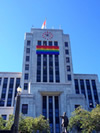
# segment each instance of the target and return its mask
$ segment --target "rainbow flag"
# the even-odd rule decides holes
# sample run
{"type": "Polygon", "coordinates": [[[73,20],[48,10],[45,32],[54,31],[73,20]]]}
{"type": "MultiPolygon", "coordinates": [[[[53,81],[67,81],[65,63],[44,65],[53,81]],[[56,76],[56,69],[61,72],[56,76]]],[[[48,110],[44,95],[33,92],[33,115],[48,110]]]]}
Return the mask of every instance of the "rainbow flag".
{"type": "Polygon", "coordinates": [[[52,54],[56,55],[59,55],[59,46],[36,46],[36,54],[45,54],[54,55],[52,54]]]}

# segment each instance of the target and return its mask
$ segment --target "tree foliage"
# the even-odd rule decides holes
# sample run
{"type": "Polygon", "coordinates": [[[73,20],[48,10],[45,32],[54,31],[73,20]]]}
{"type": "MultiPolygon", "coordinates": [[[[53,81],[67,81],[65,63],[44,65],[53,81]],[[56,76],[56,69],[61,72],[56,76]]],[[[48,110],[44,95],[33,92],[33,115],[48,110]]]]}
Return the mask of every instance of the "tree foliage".
{"type": "Polygon", "coordinates": [[[7,122],[6,120],[6,124],[4,128],[6,130],[10,130],[12,125],[14,121],[14,115],[9,115],[9,118],[7,122]]]}
{"type": "Polygon", "coordinates": [[[100,131],[100,105],[96,105],[98,106],[95,108],[90,112],[81,108],[82,107],[78,107],[72,114],[72,118],[71,116],[69,123],[69,127],[68,127],[70,130],[75,129],[82,132],[83,133],[90,133],[94,130],[96,131],[100,131]]]}
{"type": "Polygon", "coordinates": [[[0,117],[0,130],[2,130],[6,127],[4,126],[6,122],[5,119],[4,121],[1,115],[0,117]]]}
{"type": "MultiPolygon", "coordinates": [[[[35,118],[31,117],[26,117],[22,115],[20,115],[19,118],[19,132],[22,133],[32,133],[34,129],[35,132],[38,130],[42,133],[42,131],[46,130],[47,133],[50,133],[50,129],[48,120],[46,120],[45,121],[44,116],[40,115],[40,116],[35,118]]],[[[9,118],[9,120],[7,121],[2,119],[4,118],[0,117],[0,130],[10,130],[12,126],[12,125],[14,122],[14,115],[10,115],[9,118]]]]}
{"type": "Polygon", "coordinates": [[[34,131],[40,130],[38,131],[42,132],[44,129],[45,131],[46,129],[47,133],[50,133],[50,129],[48,121],[44,119],[44,116],[40,115],[40,116],[35,118],[31,117],[27,117],[25,118],[21,117],[19,123],[19,131],[22,133],[32,133],[34,129],[34,131]]]}

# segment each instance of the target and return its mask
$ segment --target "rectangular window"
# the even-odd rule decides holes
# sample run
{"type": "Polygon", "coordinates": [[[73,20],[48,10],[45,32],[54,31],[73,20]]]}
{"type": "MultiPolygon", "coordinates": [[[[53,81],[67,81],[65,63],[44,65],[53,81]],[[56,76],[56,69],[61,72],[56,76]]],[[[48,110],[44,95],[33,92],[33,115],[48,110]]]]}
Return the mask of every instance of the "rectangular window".
{"type": "Polygon", "coordinates": [[[47,46],[47,41],[43,41],[43,46],[47,46]]]}
{"type": "Polygon", "coordinates": [[[47,82],[47,55],[43,55],[43,82],[47,82]]]}
{"type": "Polygon", "coordinates": [[[51,129],[51,131],[49,132],[54,133],[52,132],[53,130],[53,97],[51,96],[49,96],[49,122],[51,129]]]}
{"type": "Polygon", "coordinates": [[[27,40],[27,46],[30,46],[30,40],[27,40]]]}
{"type": "Polygon", "coordinates": [[[65,51],[66,56],[67,55],[69,55],[69,50],[67,48],[65,51]]]}
{"type": "Polygon", "coordinates": [[[1,115],[4,121],[5,120],[7,119],[7,115],[3,114],[5,115],[1,115]]]}
{"type": "Polygon", "coordinates": [[[69,81],[73,80],[71,79],[71,75],[69,74],[68,76],[67,74],[68,80],[69,81]]]}
{"type": "Polygon", "coordinates": [[[53,82],[53,55],[49,55],[49,82],[53,82]]]}
{"type": "Polygon", "coordinates": [[[16,82],[15,91],[15,96],[16,98],[17,90],[17,89],[20,85],[20,78],[16,78],[16,82]]]}
{"type": "Polygon", "coordinates": [[[24,90],[28,90],[28,83],[24,83],[24,90]]]}
{"type": "Polygon", "coordinates": [[[65,47],[68,47],[68,42],[65,42],[65,47]]]}
{"type": "Polygon", "coordinates": [[[41,42],[42,41],[38,40],[38,45],[41,46],[41,42]]]}
{"type": "Polygon", "coordinates": [[[75,105],[75,109],[81,106],[79,105],[75,105]]]}
{"type": "Polygon", "coordinates": [[[11,106],[12,99],[13,91],[14,82],[14,78],[10,78],[10,81],[8,93],[7,106],[11,106]]]}
{"type": "Polygon", "coordinates": [[[59,117],[59,100],[58,96],[55,96],[55,117],[56,129],[56,133],[60,133],[60,125],[59,122],[60,124],[59,117]]]}
{"type": "Polygon", "coordinates": [[[0,86],[1,84],[2,78],[0,76],[0,86]]]}
{"type": "Polygon", "coordinates": [[[58,42],[56,41],[54,41],[54,46],[58,46],[58,42]]]}
{"type": "Polygon", "coordinates": [[[26,53],[30,53],[30,48],[26,48],[26,53]]]}
{"type": "Polygon", "coordinates": [[[47,116],[47,97],[45,96],[43,96],[43,100],[42,105],[43,111],[42,109],[43,117],[44,115],[46,120],[47,116]]]}
{"type": "Polygon", "coordinates": [[[29,74],[27,73],[25,73],[24,78],[26,80],[28,80],[29,76],[29,74]]]}
{"type": "Polygon", "coordinates": [[[85,88],[84,84],[84,80],[80,79],[80,80],[81,91],[82,95],[83,93],[86,98],[85,88]]]}
{"type": "Polygon", "coordinates": [[[93,93],[95,101],[95,104],[99,104],[99,101],[97,89],[96,85],[95,80],[91,80],[92,83],[93,93]]]}
{"type": "Polygon", "coordinates": [[[3,83],[2,91],[1,96],[0,106],[4,106],[5,99],[6,95],[7,88],[8,78],[4,78],[3,83]]]}
{"type": "Polygon", "coordinates": [[[76,79],[74,80],[75,86],[76,95],[77,94],[81,93],[79,91],[79,87],[78,80],[76,79]]]}
{"type": "Polygon", "coordinates": [[[22,114],[28,114],[28,104],[22,104],[22,114]]]}
{"type": "Polygon", "coordinates": [[[31,59],[30,58],[29,56],[26,56],[26,60],[27,62],[31,59]]]}
{"type": "Polygon", "coordinates": [[[69,57],[66,57],[66,63],[70,63],[70,61],[69,57]]]}
{"type": "Polygon", "coordinates": [[[7,105],[8,107],[12,105],[11,104],[12,98],[8,98],[7,103],[7,105]]]}
{"type": "Polygon", "coordinates": [[[90,84],[90,82],[87,78],[86,83],[87,91],[88,95],[89,105],[90,108],[93,108],[93,102],[91,89],[90,84]]]}
{"type": "Polygon", "coordinates": [[[55,78],[56,82],[60,82],[59,67],[59,56],[57,55],[55,55],[55,78]]]}
{"type": "Polygon", "coordinates": [[[25,70],[29,70],[29,64],[25,64],[25,70]]]}
{"type": "Polygon", "coordinates": [[[49,41],[49,46],[52,46],[52,41],[49,41]]]}
{"type": "Polygon", "coordinates": [[[70,71],[70,66],[67,66],[67,71],[70,71]]]}
{"type": "Polygon", "coordinates": [[[38,54],[37,57],[37,82],[41,82],[41,55],[38,54]]]}

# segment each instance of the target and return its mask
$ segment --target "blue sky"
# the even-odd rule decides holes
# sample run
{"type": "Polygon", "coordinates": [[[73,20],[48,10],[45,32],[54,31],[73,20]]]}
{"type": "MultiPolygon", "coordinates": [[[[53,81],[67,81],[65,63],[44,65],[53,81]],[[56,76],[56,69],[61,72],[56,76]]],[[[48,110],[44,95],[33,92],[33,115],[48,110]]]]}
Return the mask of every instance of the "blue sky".
{"type": "Polygon", "coordinates": [[[47,28],[51,28],[54,27],[55,29],[59,29],[60,24],[64,32],[65,33],[70,35],[72,54],[73,65],[74,73],[94,74],[98,74],[100,80],[100,0],[19,0],[13,1],[15,0],[2,0],[4,1],[0,1],[0,71],[7,72],[21,72],[22,70],[23,51],[24,45],[24,36],[25,32],[29,32],[33,24],[35,28],[41,28],[41,26],[46,16],[47,20],[47,28]]]}

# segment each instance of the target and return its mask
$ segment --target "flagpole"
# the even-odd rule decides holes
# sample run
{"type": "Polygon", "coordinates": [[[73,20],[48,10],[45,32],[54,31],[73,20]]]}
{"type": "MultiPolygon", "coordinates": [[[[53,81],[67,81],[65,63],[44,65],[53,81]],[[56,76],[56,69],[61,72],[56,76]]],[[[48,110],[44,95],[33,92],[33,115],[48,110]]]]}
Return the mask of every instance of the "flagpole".
{"type": "MultiPolygon", "coordinates": [[[[47,18],[45,18],[46,23],[47,23],[47,18]]],[[[46,28],[46,24],[45,25],[45,30],[46,28]]]]}

